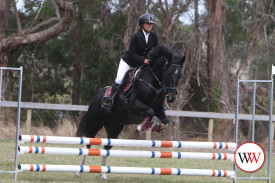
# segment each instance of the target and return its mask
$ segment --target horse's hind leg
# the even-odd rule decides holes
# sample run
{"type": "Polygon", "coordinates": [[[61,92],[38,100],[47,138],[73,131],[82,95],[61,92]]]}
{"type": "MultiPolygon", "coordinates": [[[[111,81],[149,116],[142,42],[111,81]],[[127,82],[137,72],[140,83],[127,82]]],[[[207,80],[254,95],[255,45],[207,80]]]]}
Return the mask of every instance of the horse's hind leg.
{"type": "MultiPolygon", "coordinates": [[[[82,159],[80,165],[81,166],[83,166],[85,164],[86,156],[87,155],[82,155],[82,159]]],[[[84,145],[84,149],[85,148],[89,149],[91,145],[84,145]]],[[[78,172],[76,172],[77,177],[78,176],[82,176],[82,173],[78,172]]]]}
{"type": "MultiPolygon", "coordinates": [[[[103,126],[99,125],[101,126],[97,126],[91,129],[89,127],[89,131],[88,129],[87,133],[86,137],[93,138],[95,137],[98,132],[103,126]]],[[[83,166],[85,162],[86,158],[86,155],[82,155],[82,158],[80,166],[83,166]]],[[[88,149],[90,149],[91,145],[87,145],[85,146],[84,144],[84,148],[85,147],[88,149]]],[[[78,172],[77,171],[76,175],[80,176],[83,174],[78,172]]]]}
{"type": "MultiPolygon", "coordinates": [[[[118,136],[123,129],[125,127],[122,125],[115,125],[107,124],[109,125],[105,125],[105,130],[106,128],[107,134],[109,139],[117,139],[118,136]]],[[[107,162],[107,156],[103,156],[102,159],[101,167],[102,166],[106,166],[107,162]]],[[[107,177],[105,173],[101,173],[101,178],[106,179],[107,179],[107,177]]],[[[104,149],[109,150],[113,147],[111,146],[104,146],[104,149]]]]}
{"type": "MultiPolygon", "coordinates": [[[[102,159],[101,166],[106,166],[107,160],[107,156],[103,156],[102,159]]],[[[105,173],[101,173],[100,175],[102,179],[108,179],[105,173]]]]}

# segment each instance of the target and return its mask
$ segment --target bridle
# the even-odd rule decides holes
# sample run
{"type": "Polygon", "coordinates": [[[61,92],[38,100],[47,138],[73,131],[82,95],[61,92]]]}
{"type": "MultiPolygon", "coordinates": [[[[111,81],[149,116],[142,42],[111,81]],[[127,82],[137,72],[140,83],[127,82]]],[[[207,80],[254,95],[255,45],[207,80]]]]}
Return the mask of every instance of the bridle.
{"type": "MultiPolygon", "coordinates": [[[[174,87],[168,87],[167,85],[166,89],[166,93],[171,92],[172,92],[176,94],[179,93],[177,91],[177,87],[176,86],[174,87]]],[[[176,67],[180,70],[183,68],[179,65],[175,64],[170,64],[176,67]]]]}
{"type": "MultiPolygon", "coordinates": [[[[165,79],[166,73],[165,71],[167,67],[168,61],[168,59],[165,63],[164,68],[163,66],[162,83],[159,79],[154,72],[150,66],[149,64],[148,67],[143,70],[143,72],[138,76],[141,76],[144,72],[144,71],[149,70],[152,74],[154,78],[157,82],[160,87],[159,89],[154,86],[150,83],[139,77],[138,78],[139,81],[146,84],[149,88],[155,92],[156,94],[153,100],[150,105],[151,107],[157,99],[158,97],[161,93],[166,91],[165,79]]],[[[145,65],[141,66],[142,67],[145,65]]]]}

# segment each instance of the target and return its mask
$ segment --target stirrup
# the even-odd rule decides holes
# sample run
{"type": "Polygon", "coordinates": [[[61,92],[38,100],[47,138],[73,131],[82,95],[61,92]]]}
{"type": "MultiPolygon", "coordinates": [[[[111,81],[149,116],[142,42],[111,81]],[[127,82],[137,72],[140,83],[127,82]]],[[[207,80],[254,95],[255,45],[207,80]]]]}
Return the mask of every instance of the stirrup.
{"type": "Polygon", "coordinates": [[[108,98],[102,103],[101,107],[107,112],[110,113],[111,111],[111,109],[113,105],[113,99],[109,98],[108,98]]]}

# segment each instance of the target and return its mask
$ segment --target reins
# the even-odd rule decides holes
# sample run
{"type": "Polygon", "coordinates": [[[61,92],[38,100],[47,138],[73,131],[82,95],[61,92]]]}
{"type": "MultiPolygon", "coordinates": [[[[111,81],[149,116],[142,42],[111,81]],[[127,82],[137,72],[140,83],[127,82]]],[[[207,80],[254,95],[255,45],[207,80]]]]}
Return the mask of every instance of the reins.
{"type": "Polygon", "coordinates": [[[150,83],[139,77],[138,79],[139,81],[144,83],[152,90],[156,93],[156,94],[153,100],[149,106],[152,106],[154,104],[158,97],[160,93],[166,90],[165,83],[164,85],[165,77],[165,71],[167,64],[167,60],[163,68],[162,77],[162,83],[159,79],[154,72],[150,66],[150,65],[145,69],[143,71],[139,76],[143,74],[144,72],[145,71],[149,69],[149,70],[152,74],[153,75],[155,80],[157,81],[159,86],[161,86],[160,90],[155,87],[150,83]]]}

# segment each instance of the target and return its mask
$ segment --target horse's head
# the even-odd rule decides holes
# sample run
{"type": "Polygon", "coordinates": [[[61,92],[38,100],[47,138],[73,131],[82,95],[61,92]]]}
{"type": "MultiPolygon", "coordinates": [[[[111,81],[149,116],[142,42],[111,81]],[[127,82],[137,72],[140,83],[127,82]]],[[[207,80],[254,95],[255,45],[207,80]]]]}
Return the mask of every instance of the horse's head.
{"type": "Polygon", "coordinates": [[[155,48],[150,51],[149,55],[150,59],[153,62],[150,64],[154,64],[155,61],[159,59],[158,58],[163,56],[167,58],[169,62],[172,60],[172,54],[169,49],[164,46],[165,45],[159,44],[155,47],[155,48]]]}
{"type": "Polygon", "coordinates": [[[185,60],[185,56],[183,56],[180,54],[176,54],[172,56],[172,59],[168,66],[166,70],[166,85],[167,99],[169,103],[171,103],[175,101],[177,93],[177,87],[180,77],[181,79],[182,73],[182,66],[185,60]]]}
{"type": "Polygon", "coordinates": [[[153,71],[154,75],[155,81],[158,81],[158,83],[165,83],[167,98],[169,103],[174,102],[176,98],[177,92],[177,87],[180,77],[181,79],[182,73],[182,66],[185,60],[185,57],[180,54],[177,54],[173,55],[168,48],[160,44],[150,53],[150,61],[151,59],[150,65],[153,71]]]}

